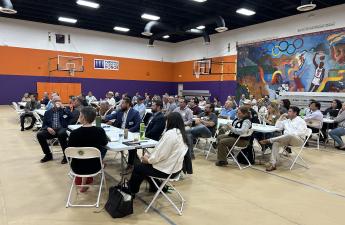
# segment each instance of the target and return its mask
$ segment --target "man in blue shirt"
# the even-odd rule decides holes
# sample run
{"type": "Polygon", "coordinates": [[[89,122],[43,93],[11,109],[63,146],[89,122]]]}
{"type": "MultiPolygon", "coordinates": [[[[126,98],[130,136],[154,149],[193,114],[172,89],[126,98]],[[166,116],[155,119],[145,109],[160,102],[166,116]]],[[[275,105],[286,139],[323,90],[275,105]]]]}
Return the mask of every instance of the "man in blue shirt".
{"type": "Polygon", "coordinates": [[[238,110],[234,109],[233,108],[233,102],[229,101],[226,101],[224,107],[221,111],[219,115],[219,118],[228,119],[234,120],[236,116],[236,111],[238,110]]]}
{"type": "Polygon", "coordinates": [[[144,103],[144,98],[140,96],[138,97],[137,98],[137,104],[132,108],[138,111],[141,119],[143,119],[144,116],[146,112],[146,107],[144,103]]]}

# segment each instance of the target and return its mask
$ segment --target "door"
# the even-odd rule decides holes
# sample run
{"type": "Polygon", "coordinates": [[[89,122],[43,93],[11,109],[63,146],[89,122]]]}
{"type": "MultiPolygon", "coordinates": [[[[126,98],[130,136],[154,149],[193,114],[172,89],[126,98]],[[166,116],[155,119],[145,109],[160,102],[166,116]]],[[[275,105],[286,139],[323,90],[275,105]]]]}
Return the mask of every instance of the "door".
{"type": "Polygon", "coordinates": [[[183,88],[183,84],[179,83],[181,84],[178,84],[178,91],[177,92],[178,96],[182,96],[183,88]]]}

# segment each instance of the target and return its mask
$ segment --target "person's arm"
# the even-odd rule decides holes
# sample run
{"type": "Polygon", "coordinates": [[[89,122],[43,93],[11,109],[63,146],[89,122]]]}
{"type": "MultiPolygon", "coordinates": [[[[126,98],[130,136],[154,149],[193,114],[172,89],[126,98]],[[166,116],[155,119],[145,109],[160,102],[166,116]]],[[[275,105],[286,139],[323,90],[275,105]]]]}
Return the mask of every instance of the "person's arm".
{"type": "Polygon", "coordinates": [[[284,129],[284,125],[285,127],[284,123],[286,122],[283,122],[287,119],[286,117],[287,115],[286,114],[282,114],[278,120],[276,122],[275,127],[280,129],[284,129]]]}
{"type": "Polygon", "coordinates": [[[49,125],[48,119],[48,115],[51,113],[49,111],[45,112],[45,113],[43,117],[43,120],[42,129],[47,129],[49,125]]]}
{"type": "Polygon", "coordinates": [[[192,110],[188,109],[190,110],[186,110],[186,114],[187,120],[185,123],[186,126],[188,126],[192,124],[193,117],[193,113],[192,110]]]}
{"type": "Polygon", "coordinates": [[[134,126],[128,130],[131,132],[138,132],[140,129],[140,125],[141,119],[138,111],[132,111],[134,112],[134,116],[133,118],[134,126]]]}
{"type": "Polygon", "coordinates": [[[345,119],[345,111],[341,110],[338,115],[335,119],[334,121],[338,123],[344,121],[345,119]]]}
{"type": "Polygon", "coordinates": [[[75,135],[75,132],[72,131],[69,136],[68,141],[68,146],[71,147],[78,147],[77,145],[78,141],[75,135]]]}
{"type": "Polygon", "coordinates": [[[103,128],[101,128],[100,131],[100,138],[99,136],[100,145],[105,146],[108,144],[108,138],[103,128]]]}
{"type": "Polygon", "coordinates": [[[171,129],[170,133],[169,131],[165,133],[158,143],[154,150],[151,154],[148,160],[148,163],[151,164],[155,164],[162,161],[167,159],[168,157],[169,159],[170,153],[171,151],[174,146],[175,141],[176,143],[176,138],[173,134],[171,129]]]}
{"type": "Polygon", "coordinates": [[[214,117],[213,115],[211,119],[211,116],[209,121],[201,120],[201,123],[207,127],[214,127],[217,123],[217,118],[215,114],[214,113],[214,117]]]}
{"type": "MultiPolygon", "coordinates": [[[[155,122],[150,130],[146,130],[145,134],[147,137],[152,136],[152,134],[162,133],[165,127],[165,120],[163,116],[160,120],[160,121],[155,122]]],[[[151,122],[152,124],[152,121],[151,122]]]]}
{"type": "Polygon", "coordinates": [[[235,134],[240,135],[244,134],[250,129],[251,125],[251,124],[250,120],[247,119],[243,121],[242,126],[241,128],[236,128],[232,126],[230,128],[231,132],[235,134]]]}
{"type": "Polygon", "coordinates": [[[313,63],[316,68],[318,67],[318,65],[316,61],[316,56],[319,54],[317,53],[316,52],[313,58],[313,63]]]}
{"type": "Polygon", "coordinates": [[[105,116],[105,120],[108,121],[115,119],[116,119],[116,115],[117,113],[115,110],[115,112],[105,116]]]}

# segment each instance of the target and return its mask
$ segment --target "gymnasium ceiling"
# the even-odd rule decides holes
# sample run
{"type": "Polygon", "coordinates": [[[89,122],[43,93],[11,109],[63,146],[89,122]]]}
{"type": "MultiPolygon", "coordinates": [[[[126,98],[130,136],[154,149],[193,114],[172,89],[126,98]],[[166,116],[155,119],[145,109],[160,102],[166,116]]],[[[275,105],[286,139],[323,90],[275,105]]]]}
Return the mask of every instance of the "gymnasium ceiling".
{"type": "MultiPolygon", "coordinates": [[[[135,37],[148,38],[140,34],[143,32],[145,25],[148,21],[142,19],[140,14],[147,13],[160,16],[160,22],[173,27],[182,27],[188,24],[195,23],[206,19],[213,16],[222,16],[229,30],[247,26],[298,14],[300,13],[295,8],[301,4],[301,0],[207,0],[206,2],[200,3],[190,0],[89,0],[100,4],[99,9],[94,9],[77,5],[75,0],[12,0],[13,5],[17,13],[12,15],[0,13],[0,16],[25,20],[76,27],[84,29],[123,34],[135,37]],[[256,14],[252,16],[244,16],[236,13],[237,9],[243,7],[254,10],[256,14]],[[59,16],[74,18],[79,21],[75,24],[71,24],[63,23],[58,21],[59,16]],[[128,27],[131,30],[127,33],[123,33],[113,30],[114,26],[128,27]]],[[[192,34],[171,34],[169,39],[163,40],[174,43],[198,37],[198,35],[192,34]]],[[[317,5],[316,9],[324,8],[344,3],[344,0],[316,0],[312,1],[317,5]]],[[[215,29],[216,25],[215,23],[206,26],[206,33],[211,34],[216,33],[215,29]]],[[[164,30],[155,29],[154,34],[164,30]]]]}

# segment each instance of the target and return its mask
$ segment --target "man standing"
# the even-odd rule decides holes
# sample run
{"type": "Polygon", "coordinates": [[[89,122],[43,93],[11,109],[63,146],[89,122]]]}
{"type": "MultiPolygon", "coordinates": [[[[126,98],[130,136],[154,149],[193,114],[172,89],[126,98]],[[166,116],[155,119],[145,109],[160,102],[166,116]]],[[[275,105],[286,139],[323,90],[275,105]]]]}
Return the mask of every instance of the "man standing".
{"type": "Polygon", "coordinates": [[[190,126],[192,125],[193,113],[191,109],[187,107],[188,102],[187,101],[186,99],[180,99],[179,102],[179,107],[174,110],[173,112],[177,112],[181,115],[184,122],[185,126],[190,126]]]}
{"type": "Polygon", "coordinates": [[[145,132],[145,136],[148,138],[158,141],[160,138],[165,128],[165,120],[163,112],[162,114],[162,109],[163,105],[161,101],[157,100],[155,101],[153,101],[152,104],[151,109],[153,114],[150,119],[147,125],[146,131],[145,132]]]}
{"type": "Polygon", "coordinates": [[[243,106],[247,108],[249,110],[250,114],[250,119],[252,123],[260,123],[260,121],[258,115],[258,114],[252,107],[251,101],[247,99],[246,98],[243,102],[243,106]]]}
{"type": "Polygon", "coordinates": [[[325,73],[324,62],[322,61],[318,64],[317,65],[316,58],[319,53],[317,52],[316,52],[313,59],[313,63],[315,67],[315,72],[314,77],[311,83],[310,87],[309,92],[313,92],[317,90],[321,83],[325,75],[325,73]]]}
{"type": "MultiPolygon", "coordinates": [[[[71,112],[67,109],[63,108],[63,106],[59,97],[55,96],[53,100],[53,106],[50,110],[46,111],[44,115],[42,129],[37,133],[37,137],[38,141],[41,146],[42,150],[45,155],[39,162],[44,163],[53,159],[49,146],[47,142],[48,139],[58,138],[60,144],[63,151],[67,148],[67,135],[66,131],[69,121],[72,116],[71,112]]],[[[65,155],[61,162],[63,164],[67,163],[65,155]]]]}
{"type": "Polygon", "coordinates": [[[262,145],[273,143],[271,156],[270,163],[268,163],[266,167],[266,171],[271,171],[276,170],[276,165],[278,162],[280,157],[279,153],[279,149],[286,146],[302,146],[306,137],[307,130],[307,126],[305,121],[299,116],[300,109],[295,106],[291,106],[286,114],[281,115],[275,125],[277,128],[284,129],[284,134],[280,136],[273,138],[260,141],[262,145]]]}

